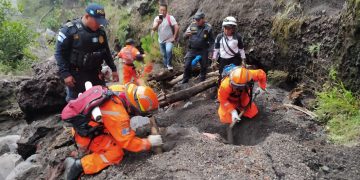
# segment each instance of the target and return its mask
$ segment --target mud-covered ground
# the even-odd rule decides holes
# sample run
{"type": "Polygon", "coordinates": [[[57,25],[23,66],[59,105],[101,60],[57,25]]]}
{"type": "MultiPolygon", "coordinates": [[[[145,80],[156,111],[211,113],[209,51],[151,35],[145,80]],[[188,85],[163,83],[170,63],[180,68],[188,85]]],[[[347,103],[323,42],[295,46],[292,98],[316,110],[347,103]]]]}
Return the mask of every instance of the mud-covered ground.
{"type": "MultiPolygon", "coordinates": [[[[326,141],[326,135],[323,127],[301,112],[291,109],[287,109],[282,106],[287,100],[287,92],[278,88],[269,87],[269,93],[258,97],[256,102],[259,106],[260,114],[253,120],[243,119],[234,129],[236,145],[225,144],[226,126],[219,123],[217,115],[217,103],[203,94],[208,94],[211,90],[192,98],[185,102],[176,103],[171,107],[157,114],[157,121],[161,129],[165,143],[164,147],[165,152],[161,154],[155,154],[151,152],[135,153],[128,152],[120,164],[112,166],[93,176],[83,176],[82,179],[226,179],[359,179],[360,175],[359,169],[360,165],[360,148],[339,146],[333,145],[326,141]]],[[[36,121],[24,129],[21,142],[33,142],[36,146],[37,157],[32,161],[34,166],[18,179],[62,179],[62,162],[75,148],[71,144],[69,131],[55,115],[40,121],[36,121]]],[[[24,148],[29,151],[29,146],[24,148]]],[[[23,148],[21,152],[26,152],[23,148]]]]}

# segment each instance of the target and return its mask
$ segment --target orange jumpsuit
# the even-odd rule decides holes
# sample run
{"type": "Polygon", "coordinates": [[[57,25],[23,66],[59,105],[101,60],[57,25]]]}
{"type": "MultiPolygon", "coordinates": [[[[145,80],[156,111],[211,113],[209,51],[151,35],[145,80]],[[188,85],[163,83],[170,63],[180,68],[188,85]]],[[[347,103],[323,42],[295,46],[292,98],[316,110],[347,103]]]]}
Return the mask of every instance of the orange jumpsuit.
{"type": "Polygon", "coordinates": [[[123,83],[126,84],[130,82],[137,83],[138,83],[138,79],[134,64],[133,63],[136,59],[139,54],[140,56],[140,53],[138,49],[131,45],[127,45],[123,48],[122,48],[118,55],[119,58],[123,59],[123,83]]]}
{"type": "MultiPolygon", "coordinates": [[[[228,78],[227,76],[224,80],[222,80],[221,84],[218,90],[218,99],[220,103],[220,105],[218,111],[219,116],[222,123],[226,123],[230,124],[232,121],[232,117],[231,113],[235,108],[239,111],[245,110],[244,109],[249,103],[250,102],[250,98],[248,94],[249,93],[245,91],[241,92],[238,92],[234,91],[231,85],[229,76],[228,78]]],[[[267,88],[266,87],[266,75],[264,71],[262,70],[249,70],[249,74],[251,75],[253,81],[258,81],[258,85],[263,89],[267,88]]],[[[250,118],[252,118],[257,115],[258,111],[258,109],[254,102],[252,102],[250,106],[246,109],[244,114],[243,116],[250,118]]]]}
{"type": "MultiPolygon", "coordinates": [[[[138,152],[148,150],[151,148],[150,142],[146,139],[141,139],[135,136],[135,132],[130,128],[130,118],[125,107],[123,105],[118,97],[114,96],[114,101],[110,100],[101,105],[100,108],[102,115],[103,123],[105,128],[104,132],[105,134],[95,137],[92,141],[90,145],[88,150],[93,153],[84,156],[81,159],[81,163],[85,174],[92,174],[96,173],[100,171],[109,165],[119,163],[122,159],[124,155],[123,149],[133,152],[138,152]]],[[[86,150],[91,140],[86,137],[81,137],[76,132],[74,136],[77,144],[80,150],[86,150]]],[[[92,126],[97,124],[96,122],[92,121],[88,124],[92,126]]]]}

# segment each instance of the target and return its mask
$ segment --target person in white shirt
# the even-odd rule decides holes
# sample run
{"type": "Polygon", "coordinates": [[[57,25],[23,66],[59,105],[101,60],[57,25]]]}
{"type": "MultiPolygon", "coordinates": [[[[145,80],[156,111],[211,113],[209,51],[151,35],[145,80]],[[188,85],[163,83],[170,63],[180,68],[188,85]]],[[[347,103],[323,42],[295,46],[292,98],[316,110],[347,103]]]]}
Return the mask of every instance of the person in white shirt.
{"type": "Polygon", "coordinates": [[[174,44],[174,43],[178,38],[179,30],[179,26],[174,17],[168,14],[168,6],[165,4],[160,4],[159,10],[159,14],[154,20],[152,31],[158,31],[158,42],[159,40],[161,54],[163,55],[163,62],[165,67],[169,70],[173,70],[172,61],[172,51],[174,44]]]}
{"type": "Polygon", "coordinates": [[[217,35],[215,42],[213,57],[213,59],[217,61],[219,64],[219,84],[222,78],[222,73],[224,69],[225,66],[232,64],[239,66],[242,64],[245,64],[246,54],[245,56],[244,46],[241,35],[240,34],[236,32],[237,22],[235,18],[231,16],[224,18],[222,25],[223,29],[223,32],[217,35]]]}

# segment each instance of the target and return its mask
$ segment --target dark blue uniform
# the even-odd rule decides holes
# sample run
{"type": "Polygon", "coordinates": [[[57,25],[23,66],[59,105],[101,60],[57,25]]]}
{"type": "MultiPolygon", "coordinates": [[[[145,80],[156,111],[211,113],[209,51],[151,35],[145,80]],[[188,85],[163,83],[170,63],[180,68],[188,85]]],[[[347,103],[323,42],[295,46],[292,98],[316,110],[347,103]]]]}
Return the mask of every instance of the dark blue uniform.
{"type": "Polygon", "coordinates": [[[198,55],[201,55],[202,58],[200,62],[201,69],[200,78],[203,82],[206,78],[207,69],[208,65],[208,56],[209,52],[213,49],[214,42],[214,38],[211,25],[207,23],[203,26],[199,26],[195,23],[193,23],[188,27],[187,31],[193,32],[192,33],[192,34],[189,38],[188,46],[188,50],[186,55],[185,58],[184,77],[183,82],[187,82],[191,77],[192,66],[191,63],[194,58],[198,55]]]}
{"type": "Polygon", "coordinates": [[[101,66],[104,60],[114,73],[116,71],[116,67],[112,58],[108,44],[106,34],[103,28],[101,28],[94,32],[81,23],[81,18],[67,23],[60,29],[56,45],[55,56],[59,69],[60,76],[64,79],[70,76],[73,76],[76,82],[73,88],[68,87],[68,95],[67,100],[76,98],[78,94],[85,91],[84,83],[89,80],[94,85],[105,85],[105,81],[99,78],[99,74],[101,73],[101,66]]]}

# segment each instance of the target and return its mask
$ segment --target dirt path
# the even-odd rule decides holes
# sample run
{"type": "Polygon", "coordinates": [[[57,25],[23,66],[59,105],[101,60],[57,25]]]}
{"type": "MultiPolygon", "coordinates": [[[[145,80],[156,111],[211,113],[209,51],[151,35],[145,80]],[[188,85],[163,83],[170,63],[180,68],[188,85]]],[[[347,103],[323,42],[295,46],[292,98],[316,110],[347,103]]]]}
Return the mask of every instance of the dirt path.
{"type": "MultiPolygon", "coordinates": [[[[211,90],[189,99],[193,103],[186,108],[182,107],[189,102],[177,103],[171,108],[159,113],[156,117],[159,125],[163,130],[164,145],[165,153],[156,155],[150,152],[140,153],[126,153],[122,163],[112,166],[93,176],[85,176],[81,179],[197,179],[358,179],[360,175],[359,169],[360,165],[360,147],[352,147],[336,146],[327,142],[323,127],[312,120],[301,112],[281,107],[288,93],[282,89],[269,87],[270,94],[258,97],[256,102],[259,107],[260,112],[256,118],[251,120],[245,119],[235,126],[234,130],[236,146],[225,144],[222,137],[226,136],[226,126],[219,123],[217,113],[217,104],[206,96],[211,90]]],[[[34,153],[38,154],[32,162],[35,166],[17,179],[62,179],[62,162],[75,149],[70,140],[70,132],[61,121],[57,115],[41,120],[35,121],[24,129],[20,142],[28,142],[18,149],[23,157],[28,157],[34,153]]]]}
{"type": "Polygon", "coordinates": [[[84,179],[205,179],[337,179],[358,179],[360,175],[358,168],[360,164],[360,150],[358,146],[350,148],[332,145],[326,142],[323,128],[300,112],[280,107],[287,93],[283,90],[270,88],[270,96],[259,97],[257,103],[260,107],[261,113],[253,120],[244,120],[235,127],[236,141],[238,146],[224,144],[221,140],[213,140],[201,133],[217,133],[225,137],[225,126],[218,122],[217,111],[217,104],[212,100],[196,100],[188,108],[176,107],[172,110],[157,117],[160,126],[168,128],[165,136],[167,152],[159,155],[153,155],[149,153],[135,154],[128,154],[125,158],[123,163],[109,168],[97,176],[88,176],[84,179]]]}

